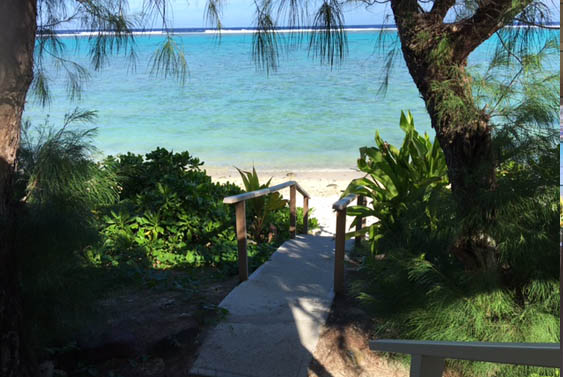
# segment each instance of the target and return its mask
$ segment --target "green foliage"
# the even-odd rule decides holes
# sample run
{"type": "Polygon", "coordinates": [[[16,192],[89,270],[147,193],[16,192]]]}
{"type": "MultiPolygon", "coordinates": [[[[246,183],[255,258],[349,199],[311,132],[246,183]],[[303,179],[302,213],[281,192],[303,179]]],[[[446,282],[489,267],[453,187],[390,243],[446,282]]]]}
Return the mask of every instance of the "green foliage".
{"type": "Polygon", "coordinates": [[[166,79],[169,75],[177,78],[183,85],[185,83],[187,72],[187,64],[184,52],[175,39],[171,35],[167,35],[165,40],[153,54],[150,61],[151,69],[151,74],[162,74],[166,79]]]}
{"type": "Polygon", "coordinates": [[[421,136],[415,129],[412,115],[401,113],[400,127],[405,133],[402,147],[398,149],[382,140],[377,131],[375,139],[376,147],[361,147],[358,162],[358,169],[366,173],[366,177],[352,181],[343,195],[354,193],[371,199],[370,206],[350,206],[347,214],[357,217],[351,225],[353,228],[362,217],[374,217],[380,220],[369,227],[364,228],[363,233],[368,232],[373,252],[378,252],[389,242],[394,243],[399,239],[405,239],[403,234],[415,232],[423,232],[427,234],[438,229],[437,214],[438,208],[430,204],[443,200],[441,194],[447,183],[447,169],[443,153],[437,141],[431,142],[428,135],[421,136]]]}
{"type": "MultiPolygon", "coordinates": [[[[557,119],[558,110],[559,74],[545,67],[546,58],[559,53],[558,47],[560,43],[560,36],[544,39],[537,35],[529,36],[540,40],[533,42],[534,47],[527,47],[518,54],[511,53],[522,41],[517,38],[519,33],[514,30],[496,34],[501,46],[506,46],[495,51],[486,69],[479,67],[472,67],[471,73],[473,80],[473,93],[477,105],[487,110],[497,128],[497,132],[510,133],[510,137],[522,138],[522,134],[527,135],[534,134],[539,130],[552,128],[557,119]]],[[[530,34],[538,34],[542,31],[535,31],[530,34]]]]}
{"type": "MultiPolygon", "coordinates": [[[[284,239],[289,239],[290,212],[289,207],[286,207],[281,210],[274,213],[272,217],[272,222],[276,227],[278,238],[284,239]]],[[[296,233],[304,233],[303,208],[296,208],[296,233]]],[[[319,227],[318,220],[312,216],[314,213],[314,209],[309,209],[309,220],[308,229],[314,229],[319,227]]]]}
{"type": "MultiPolygon", "coordinates": [[[[264,241],[270,229],[265,229],[266,224],[272,226],[272,217],[276,211],[278,211],[287,206],[287,200],[284,200],[279,192],[275,192],[270,194],[256,198],[247,201],[246,207],[247,213],[247,217],[251,219],[249,227],[254,239],[258,242],[264,241]]],[[[253,166],[252,172],[244,171],[237,169],[242,179],[246,192],[250,192],[267,188],[270,186],[271,178],[264,184],[260,184],[258,174],[253,166]]]]}
{"type": "Polygon", "coordinates": [[[189,265],[217,264],[222,261],[224,252],[222,245],[226,242],[233,242],[233,211],[221,200],[226,196],[240,193],[240,188],[228,183],[223,185],[212,183],[210,177],[199,167],[203,164],[187,152],[174,153],[162,148],[158,148],[145,156],[130,154],[107,158],[102,164],[118,177],[118,184],[121,188],[120,199],[118,205],[99,209],[100,231],[104,238],[103,247],[91,251],[93,259],[116,265],[120,263],[132,263],[144,266],[167,267],[184,264],[189,265]]]}
{"type": "Polygon", "coordinates": [[[65,336],[70,328],[59,324],[78,323],[77,313],[84,309],[99,291],[93,287],[93,280],[100,289],[119,280],[116,275],[100,274],[88,268],[81,252],[89,245],[96,243],[99,239],[92,210],[99,205],[112,205],[117,201],[116,178],[109,170],[100,167],[90,159],[95,149],[92,145],[93,129],[80,130],[77,123],[91,121],[96,117],[92,112],[75,110],[65,116],[64,124],[58,129],[47,121],[35,126],[26,120],[17,159],[18,167],[15,179],[15,193],[20,204],[17,216],[17,228],[16,239],[18,251],[26,326],[35,336],[35,340],[43,340],[47,337],[65,336]]]}
{"type": "Polygon", "coordinates": [[[557,244],[559,208],[558,203],[559,189],[558,184],[559,145],[554,137],[550,147],[542,137],[530,138],[531,144],[543,145],[543,149],[529,148],[521,148],[512,159],[503,163],[497,170],[498,188],[491,198],[497,205],[497,222],[491,229],[491,235],[497,242],[498,256],[500,261],[504,266],[504,278],[510,285],[523,290],[532,281],[559,279],[557,244]],[[534,138],[539,140],[534,143],[534,138]]]}
{"type": "MultiPolygon", "coordinates": [[[[115,157],[110,156],[100,163],[92,162],[91,132],[70,128],[73,122],[92,119],[93,113],[76,111],[68,115],[62,128],[57,130],[46,122],[38,127],[27,126],[18,156],[19,168],[16,180],[18,197],[22,203],[19,215],[17,240],[23,279],[23,293],[27,325],[41,345],[63,344],[91,317],[99,314],[90,306],[102,296],[123,286],[156,287],[163,285],[184,289],[191,294],[198,289],[192,280],[213,278],[219,279],[236,274],[238,257],[234,213],[231,206],[223,204],[223,197],[241,193],[241,189],[233,184],[215,184],[201,167],[203,162],[186,152],[174,153],[160,147],[144,156],[129,153],[115,157]],[[188,274],[187,280],[170,279],[158,274],[169,268],[183,268],[188,274]]],[[[269,220],[277,229],[285,229],[270,243],[248,242],[249,267],[251,271],[262,265],[288,236],[289,210],[270,210],[269,220]]],[[[302,220],[298,222],[298,231],[303,227],[302,220]]]]}
{"type": "MultiPolygon", "coordinates": [[[[414,161],[422,156],[430,157],[432,144],[426,140],[426,147],[417,149],[425,152],[417,157],[410,142],[405,142],[399,151],[376,138],[377,146],[368,153],[363,149],[358,165],[370,176],[350,184],[349,191],[363,194],[382,204],[372,203],[370,207],[356,207],[350,212],[357,216],[378,216],[380,221],[370,228],[371,249],[380,256],[368,256],[362,270],[363,276],[352,288],[370,311],[380,319],[376,329],[380,337],[450,341],[523,342],[559,342],[559,278],[557,244],[557,220],[559,216],[557,176],[558,146],[555,139],[537,133],[516,146],[505,147],[502,162],[497,169],[497,190],[482,199],[494,201],[497,221],[488,230],[490,237],[495,240],[495,252],[500,262],[498,270],[466,271],[453,254],[451,246],[464,220],[456,217],[451,192],[446,186],[443,157],[433,156],[439,160],[437,171],[428,168],[433,164],[414,161]],[[401,179],[393,177],[395,173],[403,175],[401,179]]],[[[489,376],[494,375],[526,377],[534,375],[553,376],[554,370],[486,363],[452,361],[448,364],[465,376],[489,376]]]]}
{"type": "MultiPolygon", "coordinates": [[[[231,183],[221,184],[213,183],[205,171],[200,169],[202,162],[187,152],[173,153],[161,147],[143,156],[129,153],[115,157],[110,156],[101,165],[115,175],[121,191],[119,204],[98,208],[99,231],[103,239],[101,245],[89,249],[88,258],[98,265],[115,266],[123,264],[141,267],[165,268],[209,266],[231,272],[236,271],[237,243],[235,232],[234,208],[222,202],[224,197],[239,194],[243,190],[231,183]]],[[[265,261],[285,238],[267,239],[269,229],[264,229],[267,223],[277,229],[286,226],[279,223],[285,220],[276,214],[287,204],[278,193],[248,201],[247,213],[251,219],[251,239],[256,243],[249,243],[250,265],[256,267],[265,261]],[[276,241],[271,245],[264,244],[265,240],[276,241]]],[[[252,173],[240,171],[247,190],[263,189],[269,185],[269,181],[264,185],[260,185],[255,169],[252,173]]]]}
{"type": "Polygon", "coordinates": [[[22,137],[21,146],[18,152],[18,162],[19,172],[16,183],[16,196],[26,202],[38,205],[55,202],[53,201],[72,203],[73,206],[89,207],[94,203],[102,203],[109,204],[116,201],[115,178],[109,170],[100,168],[90,159],[95,151],[92,142],[96,129],[91,128],[82,130],[74,126],[78,123],[92,122],[97,114],[93,112],[76,109],[72,112],[65,115],[63,126],[57,129],[46,119],[44,123],[33,127],[29,121],[25,121],[22,127],[22,137]]]}

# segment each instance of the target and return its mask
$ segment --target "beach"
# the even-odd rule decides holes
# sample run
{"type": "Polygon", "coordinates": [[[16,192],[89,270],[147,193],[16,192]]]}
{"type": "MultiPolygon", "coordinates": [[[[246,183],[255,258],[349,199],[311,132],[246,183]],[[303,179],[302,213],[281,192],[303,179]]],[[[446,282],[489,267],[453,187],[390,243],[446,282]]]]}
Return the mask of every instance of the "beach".
{"type": "MultiPolygon", "coordinates": [[[[266,183],[268,179],[272,178],[271,185],[282,183],[288,181],[296,181],[311,197],[309,204],[313,211],[311,216],[316,218],[319,222],[320,228],[312,233],[327,236],[334,236],[336,224],[336,217],[335,213],[332,209],[332,204],[339,199],[342,193],[353,179],[360,178],[366,175],[354,168],[344,169],[306,170],[257,170],[259,177],[261,183],[266,183]]],[[[213,181],[219,183],[231,182],[243,187],[242,180],[237,170],[233,167],[229,168],[223,167],[205,167],[206,172],[211,176],[213,181]]],[[[285,189],[280,192],[287,200],[289,197],[289,189],[285,189]]],[[[302,197],[299,193],[297,196],[297,206],[302,207],[302,197]]],[[[351,224],[352,218],[348,217],[347,224],[351,224]]]]}
{"type": "MultiPolygon", "coordinates": [[[[383,96],[379,91],[382,80],[382,68],[389,50],[375,48],[379,36],[391,43],[399,40],[396,31],[390,30],[381,35],[372,28],[353,29],[347,31],[349,52],[343,62],[334,67],[318,64],[311,59],[306,48],[291,48],[281,55],[279,70],[267,74],[257,68],[251,58],[252,36],[247,30],[236,30],[223,36],[220,45],[211,33],[183,31],[177,36],[188,54],[189,77],[184,86],[173,80],[157,80],[145,68],[129,73],[127,57],[115,56],[111,64],[102,71],[94,72],[83,96],[75,102],[66,98],[67,82],[61,78],[50,83],[54,100],[47,109],[32,101],[26,104],[24,118],[36,125],[43,124],[48,114],[48,121],[56,130],[64,121],[65,115],[76,107],[97,112],[97,118],[90,124],[78,124],[76,128],[95,127],[98,131],[91,141],[98,151],[100,160],[109,155],[132,153],[145,154],[159,147],[176,152],[187,151],[204,163],[204,167],[216,182],[230,181],[241,185],[241,180],[234,166],[249,170],[255,165],[263,183],[272,176],[272,185],[293,179],[312,195],[311,205],[316,210],[315,215],[328,232],[335,226],[331,206],[351,180],[362,175],[354,169],[361,147],[374,145],[376,131],[388,143],[400,147],[405,134],[399,126],[401,111],[412,112],[418,132],[435,136],[425,106],[403,60],[398,58],[390,79],[387,93],[383,96]]],[[[62,38],[63,45],[77,63],[89,66],[88,37],[62,38]]],[[[139,60],[148,61],[163,37],[157,30],[155,35],[138,35],[136,42],[139,60]]],[[[469,56],[469,65],[486,66],[491,51],[499,44],[496,38],[491,38],[469,56]]],[[[554,55],[547,60],[545,69],[559,71],[559,58],[554,55]]],[[[47,59],[44,64],[54,69],[54,61],[47,59]]],[[[555,35],[559,32],[553,29],[548,35],[555,35]]],[[[290,43],[285,39],[280,39],[280,43],[290,43]]]]}

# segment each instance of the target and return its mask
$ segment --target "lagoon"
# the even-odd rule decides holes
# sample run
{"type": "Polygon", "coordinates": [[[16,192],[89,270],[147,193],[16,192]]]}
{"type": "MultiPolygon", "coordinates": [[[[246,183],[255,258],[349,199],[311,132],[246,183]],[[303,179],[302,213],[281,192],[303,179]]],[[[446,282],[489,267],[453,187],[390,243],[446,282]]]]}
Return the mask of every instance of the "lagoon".
{"type": "MultiPolygon", "coordinates": [[[[98,117],[94,125],[99,128],[95,143],[102,154],[114,154],[128,152],[145,153],[159,146],[177,151],[186,150],[203,160],[209,166],[240,166],[246,168],[253,164],[262,169],[296,169],[345,168],[354,167],[359,147],[372,144],[376,129],[390,143],[399,144],[404,136],[398,125],[401,110],[412,111],[418,130],[434,135],[424,105],[400,55],[396,59],[386,96],[377,95],[388,49],[377,48],[378,31],[348,31],[349,52],[343,63],[332,68],[311,59],[305,48],[290,49],[280,56],[279,71],[268,73],[256,69],[251,57],[252,35],[247,33],[224,34],[219,41],[214,35],[203,33],[188,33],[177,36],[187,55],[189,75],[184,87],[170,79],[154,78],[148,73],[147,62],[162,36],[136,36],[138,62],[136,72],[130,71],[127,57],[119,56],[110,59],[110,65],[99,72],[93,72],[80,101],[69,101],[65,95],[66,81],[51,70],[53,99],[46,109],[31,100],[26,106],[24,117],[35,123],[41,123],[49,113],[51,123],[60,124],[64,115],[76,107],[98,111],[98,117]]],[[[88,66],[88,38],[61,38],[68,49],[70,58],[88,66]]],[[[485,64],[496,43],[492,38],[471,55],[469,64],[485,64]]],[[[396,31],[386,31],[385,38],[390,42],[397,42],[396,31]]],[[[558,57],[553,56],[552,69],[559,69],[558,57]]]]}

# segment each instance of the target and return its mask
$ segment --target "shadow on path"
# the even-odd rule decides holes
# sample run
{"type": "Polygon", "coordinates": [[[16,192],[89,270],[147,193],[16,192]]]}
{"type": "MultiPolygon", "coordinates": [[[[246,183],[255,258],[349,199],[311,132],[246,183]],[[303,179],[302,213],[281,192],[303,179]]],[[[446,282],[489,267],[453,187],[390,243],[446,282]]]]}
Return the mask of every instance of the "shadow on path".
{"type": "Polygon", "coordinates": [[[330,237],[299,236],[294,240],[288,241],[273,254],[272,258],[253,273],[247,281],[240,284],[219,305],[229,311],[228,317],[209,333],[200,350],[199,355],[190,372],[191,376],[272,377],[307,377],[310,362],[313,371],[319,375],[331,377],[331,375],[313,355],[321,331],[330,311],[333,297],[334,240],[330,237]]]}

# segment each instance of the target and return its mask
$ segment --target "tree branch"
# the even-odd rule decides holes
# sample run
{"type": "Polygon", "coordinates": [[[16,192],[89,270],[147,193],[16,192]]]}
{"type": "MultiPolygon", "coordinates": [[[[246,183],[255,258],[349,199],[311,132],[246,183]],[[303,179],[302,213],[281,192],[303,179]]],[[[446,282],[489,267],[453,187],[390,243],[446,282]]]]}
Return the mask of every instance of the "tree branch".
{"type": "Polygon", "coordinates": [[[454,58],[459,62],[463,62],[472,51],[496,32],[503,27],[512,22],[514,18],[533,2],[533,0],[490,0],[478,8],[473,16],[469,18],[452,25],[452,34],[454,45],[454,58]]]}
{"type": "Polygon", "coordinates": [[[442,20],[444,19],[447,13],[455,4],[455,0],[436,0],[430,12],[430,14],[435,16],[442,20]]]}
{"type": "MultiPolygon", "coordinates": [[[[419,14],[420,10],[417,0],[391,0],[391,7],[395,16],[396,23],[398,24],[402,21],[407,21],[415,14],[419,14]]],[[[401,24],[396,26],[401,27],[401,24]]]]}

